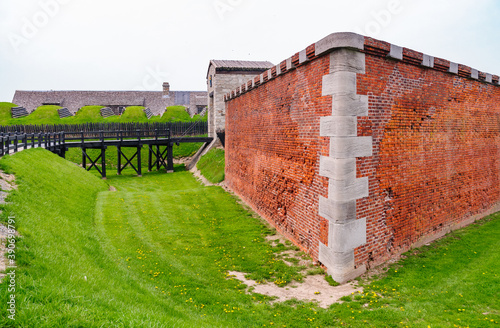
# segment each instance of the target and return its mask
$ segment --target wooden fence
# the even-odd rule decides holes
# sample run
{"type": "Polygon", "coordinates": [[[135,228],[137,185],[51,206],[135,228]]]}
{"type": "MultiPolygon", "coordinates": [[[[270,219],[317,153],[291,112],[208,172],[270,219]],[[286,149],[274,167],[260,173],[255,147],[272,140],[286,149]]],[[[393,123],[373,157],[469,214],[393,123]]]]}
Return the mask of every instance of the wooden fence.
{"type": "Polygon", "coordinates": [[[108,131],[141,131],[150,132],[152,136],[155,131],[170,131],[171,137],[203,135],[208,133],[208,122],[198,121],[196,122],[169,122],[161,123],[157,122],[139,123],[91,123],[79,124],[37,125],[22,125],[0,126],[0,133],[21,133],[28,134],[65,132],[67,135],[76,134],[83,132],[108,131]]]}

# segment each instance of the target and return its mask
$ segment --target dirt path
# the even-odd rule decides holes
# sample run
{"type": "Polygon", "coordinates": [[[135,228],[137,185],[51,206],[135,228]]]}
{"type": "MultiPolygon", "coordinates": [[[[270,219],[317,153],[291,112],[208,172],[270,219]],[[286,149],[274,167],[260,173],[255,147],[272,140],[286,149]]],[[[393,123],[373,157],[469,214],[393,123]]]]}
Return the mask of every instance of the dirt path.
{"type": "Polygon", "coordinates": [[[278,298],[272,302],[282,302],[288,300],[295,299],[305,301],[317,302],[319,307],[327,308],[332,304],[338,302],[341,297],[350,295],[354,293],[363,290],[357,287],[357,282],[354,282],[334,287],[329,285],[325,279],[324,275],[314,275],[305,277],[303,283],[294,282],[285,287],[279,287],[273,283],[260,284],[254,281],[245,278],[245,274],[240,272],[230,271],[229,273],[233,278],[237,279],[247,285],[247,291],[252,288],[252,292],[270,296],[274,296],[278,298]]]}

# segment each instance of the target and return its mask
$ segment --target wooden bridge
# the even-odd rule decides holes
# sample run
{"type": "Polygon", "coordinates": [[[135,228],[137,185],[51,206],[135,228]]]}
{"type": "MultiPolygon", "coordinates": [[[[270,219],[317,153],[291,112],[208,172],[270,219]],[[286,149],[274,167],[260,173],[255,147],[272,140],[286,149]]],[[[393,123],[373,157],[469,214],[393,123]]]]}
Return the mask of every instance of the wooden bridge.
{"type": "Polygon", "coordinates": [[[117,147],[118,157],[117,169],[119,175],[129,165],[138,175],[142,176],[141,150],[143,146],[148,146],[148,171],[152,171],[155,167],[158,171],[163,167],[169,173],[173,172],[173,145],[181,143],[195,143],[200,142],[209,143],[214,139],[206,137],[171,137],[169,129],[161,131],[157,129],[153,131],[138,130],[134,131],[82,131],[78,133],[73,132],[67,133],[63,132],[45,133],[0,133],[0,156],[17,152],[24,149],[37,148],[44,148],[64,158],[69,148],[81,148],[82,154],[82,166],[88,171],[95,167],[104,179],[106,176],[106,150],[111,146],[117,147]],[[93,159],[87,151],[89,149],[100,149],[100,154],[93,159]],[[124,148],[131,148],[136,151],[128,158],[122,150],[124,148]],[[167,146],[163,151],[160,146],[167,146]],[[134,166],[134,159],[138,160],[134,166]],[[101,167],[97,166],[100,161],[101,167]]]}

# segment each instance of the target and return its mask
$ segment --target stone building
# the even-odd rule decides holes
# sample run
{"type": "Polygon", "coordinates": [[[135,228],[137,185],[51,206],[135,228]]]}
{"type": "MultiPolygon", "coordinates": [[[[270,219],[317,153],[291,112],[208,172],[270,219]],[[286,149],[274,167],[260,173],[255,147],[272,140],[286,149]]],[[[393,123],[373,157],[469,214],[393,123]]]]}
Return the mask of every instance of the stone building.
{"type": "Polygon", "coordinates": [[[128,106],[143,106],[149,108],[154,115],[162,115],[167,107],[177,105],[185,106],[191,116],[202,112],[207,106],[207,91],[170,91],[170,83],[164,82],[162,91],[51,91],[16,91],[12,102],[19,106],[25,107],[29,113],[30,113],[40,106],[45,105],[56,105],[68,108],[68,110],[74,115],[81,107],[95,105],[109,107],[116,113],[128,106]]]}
{"type": "Polygon", "coordinates": [[[225,130],[225,105],[223,96],[264,71],[274,66],[273,64],[267,61],[252,61],[218,60],[210,60],[207,76],[208,102],[208,125],[209,137],[215,137],[217,131],[225,130]]]}

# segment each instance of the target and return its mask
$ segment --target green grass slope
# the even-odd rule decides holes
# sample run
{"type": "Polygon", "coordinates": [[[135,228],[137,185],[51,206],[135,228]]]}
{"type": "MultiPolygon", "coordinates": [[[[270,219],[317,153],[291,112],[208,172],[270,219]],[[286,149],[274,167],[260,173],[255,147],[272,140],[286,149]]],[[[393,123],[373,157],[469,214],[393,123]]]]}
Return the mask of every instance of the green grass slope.
{"type": "Polygon", "coordinates": [[[6,102],[0,102],[0,125],[30,125],[51,124],[75,124],[92,123],[115,122],[119,123],[134,122],[140,122],[144,123],[151,122],[186,122],[207,121],[207,116],[201,117],[198,114],[191,118],[183,106],[176,106],[168,107],[163,116],[153,116],[149,121],[144,111],[144,107],[140,106],[133,106],[127,107],[124,113],[120,116],[114,116],[107,118],[103,118],[100,114],[100,109],[104,106],[87,106],[83,107],[77,112],[75,116],[60,119],[57,110],[60,106],[49,105],[40,107],[26,117],[20,118],[11,118],[11,108],[17,105],[6,102]]]}
{"type": "Polygon", "coordinates": [[[0,125],[5,125],[1,122],[8,122],[12,117],[11,112],[11,108],[16,106],[15,104],[7,102],[0,102],[0,125]]]}
{"type": "Polygon", "coordinates": [[[104,118],[101,116],[100,111],[103,106],[84,106],[76,113],[74,117],[70,118],[72,123],[79,124],[87,123],[92,122],[104,122],[104,118]]]}
{"type": "Polygon", "coordinates": [[[212,149],[208,152],[202,157],[197,164],[197,167],[200,171],[203,176],[208,180],[213,183],[219,183],[224,180],[225,158],[225,153],[223,149],[212,149]]]}
{"type": "Polygon", "coordinates": [[[0,168],[17,176],[18,190],[12,192],[3,208],[4,216],[15,215],[16,225],[22,236],[17,242],[16,297],[16,322],[7,318],[6,305],[11,293],[5,283],[0,284],[0,327],[324,327],[498,327],[500,316],[500,238],[500,214],[495,214],[430,245],[407,253],[402,260],[371,280],[360,280],[365,292],[342,298],[344,302],[324,309],[312,303],[295,300],[272,304],[267,296],[243,292],[244,286],[227,275],[232,270],[248,273],[250,278],[260,281],[271,281],[292,289],[287,283],[294,279],[301,279],[300,267],[288,266],[275,254],[290,248],[282,244],[271,246],[263,237],[271,231],[239,205],[236,199],[219,187],[206,187],[197,182],[192,175],[178,167],[174,174],[152,173],[139,177],[109,175],[107,182],[118,190],[109,192],[105,183],[88,172],[41,149],[34,149],[0,159],[0,168]]]}
{"type": "Polygon", "coordinates": [[[132,107],[127,107],[123,114],[121,115],[120,120],[120,121],[125,122],[147,122],[148,120],[146,115],[144,111],[145,108],[140,106],[130,106],[132,107]]]}

